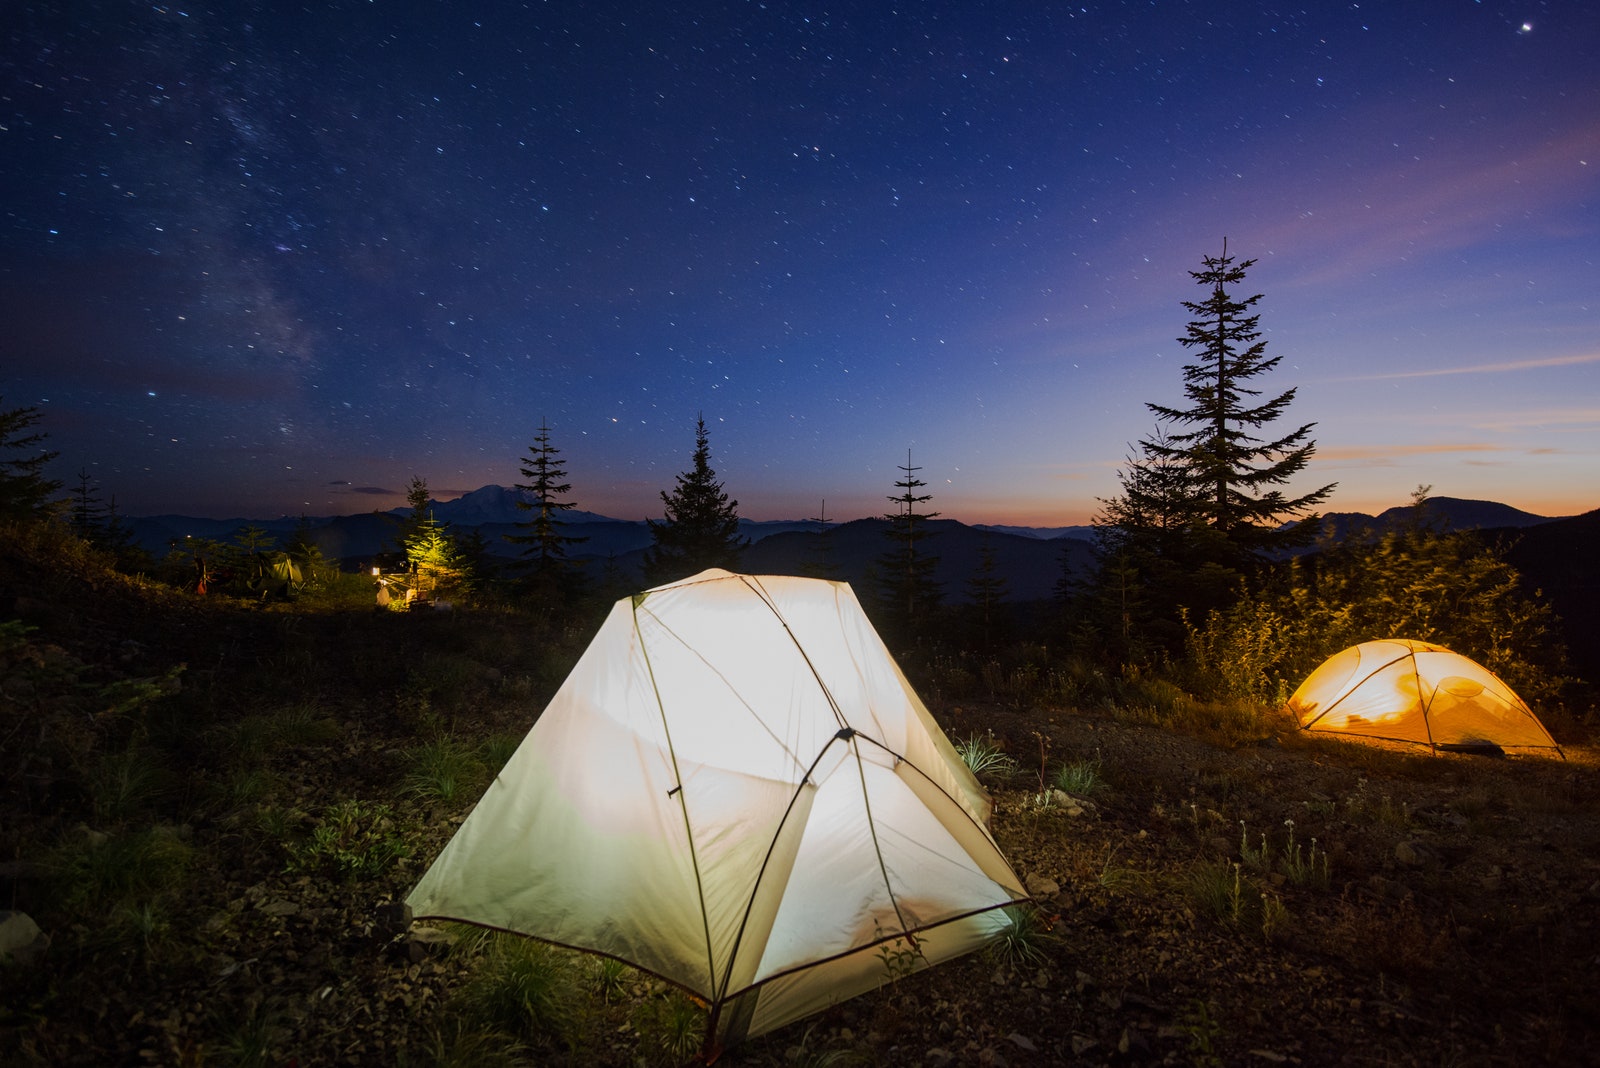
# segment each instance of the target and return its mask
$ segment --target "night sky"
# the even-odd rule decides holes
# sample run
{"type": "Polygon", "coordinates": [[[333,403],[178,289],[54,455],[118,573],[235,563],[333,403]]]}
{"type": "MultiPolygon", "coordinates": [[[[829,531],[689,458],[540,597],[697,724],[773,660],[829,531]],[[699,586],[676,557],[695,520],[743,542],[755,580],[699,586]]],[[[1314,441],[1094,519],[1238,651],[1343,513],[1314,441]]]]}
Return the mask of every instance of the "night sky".
{"type": "Polygon", "coordinates": [[[512,484],[542,421],[563,454],[577,507],[626,519],[662,515],[659,496],[690,463],[696,414],[705,413],[716,471],[746,518],[856,517],[885,512],[908,454],[946,518],[1052,526],[1087,522],[1135,442],[1156,427],[1145,401],[1182,405],[1184,301],[1205,297],[1187,273],[1220,249],[1258,261],[1246,279],[1279,369],[1258,385],[1300,390],[1279,431],[1314,420],[1318,452],[1298,489],[1339,482],[1328,510],[1373,512],[1406,502],[1414,486],[1565,516],[1600,503],[1600,3],[1443,0],[1350,4],[950,2],[372,2],[144,4],[9,1],[0,15],[0,370],[4,407],[37,406],[68,485],[85,469],[124,515],[321,516],[396,506],[414,474],[444,500],[489,483],[512,484]]]}

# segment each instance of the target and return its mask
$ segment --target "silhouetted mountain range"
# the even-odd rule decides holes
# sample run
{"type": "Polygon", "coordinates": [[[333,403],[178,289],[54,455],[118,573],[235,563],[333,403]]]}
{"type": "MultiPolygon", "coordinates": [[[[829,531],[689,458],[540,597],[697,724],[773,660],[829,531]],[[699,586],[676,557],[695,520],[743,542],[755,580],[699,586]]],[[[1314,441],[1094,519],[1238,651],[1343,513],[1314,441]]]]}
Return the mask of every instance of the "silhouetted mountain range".
{"type": "MultiPolygon", "coordinates": [[[[1440,497],[1427,500],[1425,521],[1441,530],[1477,530],[1505,544],[1507,558],[1521,573],[1529,590],[1541,590],[1563,620],[1575,670],[1585,678],[1600,679],[1600,510],[1555,520],[1494,502],[1440,497]]],[[[1092,526],[1038,528],[998,525],[970,525],[945,518],[931,521],[922,548],[939,560],[935,576],[950,603],[963,603],[986,550],[993,555],[993,577],[1005,582],[1005,600],[1024,602],[1050,599],[1064,575],[1081,576],[1092,566],[1092,526]]],[[[816,573],[820,568],[864,591],[874,588],[880,559],[889,547],[884,519],[869,518],[823,526],[813,521],[741,521],[741,529],[751,543],[740,566],[750,573],[816,573]]],[[[303,524],[324,554],[352,569],[368,567],[380,553],[395,551],[402,508],[387,512],[316,518],[233,519],[219,520],[170,515],[126,519],[135,541],[159,557],[193,537],[229,542],[245,526],[258,527],[282,544],[303,524]]],[[[517,507],[518,491],[491,484],[453,500],[432,502],[435,518],[459,532],[476,531],[485,541],[492,562],[512,563],[521,549],[505,540],[529,514],[517,507]]],[[[630,581],[642,581],[642,557],[652,540],[647,524],[572,509],[563,516],[568,533],[587,539],[569,550],[570,557],[592,559],[630,581]]],[[[1337,537],[1369,529],[1374,533],[1417,521],[1413,505],[1390,508],[1376,516],[1342,512],[1325,515],[1326,528],[1337,537]]]]}
{"type": "MultiPolygon", "coordinates": [[[[1075,574],[1090,566],[1093,527],[1081,526],[1037,528],[1008,525],[969,525],[947,519],[931,521],[927,552],[941,559],[936,576],[952,599],[961,600],[987,545],[994,558],[995,576],[1006,581],[1011,600],[1031,600],[1050,597],[1065,568],[1075,574]]],[[[209,519],[171,515],[127,519],[135,541],[159,557],[191,537],[229,541],[245,526],[257,527],[282,544],[303,524],[324,554],[353,568],[367,566],[380,553],[396,550],[400,519],[407,511],[403,509],[319,518],[281,516],[270,519],[209,519]]],[[[741,521],[741,530],[751,543],[742,566],[753,573],[813,570],[824,562],[840,577],[858,585],[871,580],[874,563],[887,549],[884,520],[873,518],[828,525],[826,540],[818,536],[823,526],[813,521],[741,521]]],[[[475,531],[485,540],[489,556],[509,562],[520,556],[520,548],[506,540],[530,514],[519,505],[521,491],[489,484],[453,500],[432,502],[434,517],[459,532],[475,531]]],[[[570,556],[608,561],[624,575],[636,578],[651,537],[647,524],[573,509],[562,516],[569,533],[587,539],[569,550],[570,556]]],[[[1440,497],[1426,502],[1429,520],[1445,529],[1528,528],[1551,523],[1551,519],[1492,502],[1440,497]]],[[[1377,531],[1412,520],[1414,506],[1402,506],[1371,516],[1360,513],[1330,513],[1326,524],[1337,536],[1367,528],[1377,531]]]]}

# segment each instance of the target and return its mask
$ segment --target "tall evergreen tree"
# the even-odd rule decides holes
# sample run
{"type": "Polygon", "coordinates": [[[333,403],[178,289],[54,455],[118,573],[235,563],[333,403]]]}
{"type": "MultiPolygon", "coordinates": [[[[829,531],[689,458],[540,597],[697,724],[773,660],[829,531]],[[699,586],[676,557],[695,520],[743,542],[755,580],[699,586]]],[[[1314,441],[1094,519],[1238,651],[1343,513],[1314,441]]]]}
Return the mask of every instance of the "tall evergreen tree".
{"type": "Polygon", "coordinates": [[[413,475],[407,486],[406,499],[410,512],[404,521],[405,533],[402,538],[402,542],[426,523],[432,521],[432,502],[429,488],[426,479],[419,475],[413,475]]]}
{"type": "Polygon", "coordinates": [[[646,550],[644,562],[646,580],[652,585],[673,581],[715,567],[736,570],[749,540],[739,534],[737,500],[730,500],[710,465],[710,453],[704,415],[697,418],[696,443],[690,471],[678,475],[673,493],[660,492],[665,512],[663,521],[647,520],[654,544],[646,550]]]}
{"type": "Polygon", "coordinates": [[[470,584],[470,568],[456,539],[448,528],[448,524],[437,521],[430,510],[406,540],[405,549],[418,597],[425,600],[446,593],[467,588],[470,584]]]}
{"type": "Polygon", "coordinates": [[[897,507],[882,517],[889,523],[885,532],[894,544],[878,561],[882,571],[878,580],[888,624],[904,640],[911,640],[929,624],[942,599],[941,585],[933,577],[940,558],[922,544],[929,535],[928,523],[941,513],[920,510],[933,498],[931,494],[918,492],[927,485],[916,476],[921,468],[913,465],[909,448],[907,464],[898,468],[904,475],[893,484],[901,492],[886,498],[897,507]]]}
{"type": "Polygon", "coordinates": [[[77,475],[77,485],[73,492],[68,522],[75,535],[86,541],[94,541],[102,528],[105,510],[97,488],[86,471],[81,468],[77,475]]]}
{"type": "Polygon", "coordinates": [[[24,407],[0,412],[0,519],[21,519],[45,516],[52,511],[53,497],[62,487],[62,482],[45,477],[44,469],[59,453],[41,448],[48,434],[30,429],[39,421],[40,413],[35,407],[24,407]],[[8,458],[14,452],[22,452],[21,458],[8,458]]]}
{"type": "Polygon", "coordinates": [[[1315,423],[1306,423],[1277,438],[1261,438],[1255,432],[1280,419],[1297,394],[1293,387],[1264,400],[1250,382],[1276,368],[1282,357],[1268,356],[1254,308],[1261,294],[1239,299],[1229,290],[1243,281],[1254,260],[1235,261],[1224,244],[1220,257],[1204,256],[1202,270],[1189,273],[1208,292],[1205,300],[1181,302],[1193,317],[1179,343],[1196,352],[1197,360],[1184,367],[1184,391],[1190,406],[1177,408],[1150,403],[1146,406],[1173,429],[1167,435],[1140,442],[1147,460],[1176,463],[1187,483],[1186,490],[1209,524],[1243,560],[1257,557],[1273,549],[1310,543],[1318,530],[1314,509],[1335,489],[1333,484],[1293,497],[1281,489],[1305,468],[1316,448],[1310,434],[1315,423]],[[1289,519],[1303,520],[1286,529],[1283,525],[1289,519]]]}
{"type": "Polygon", "coordinates": [[[1160,426],[1140,455],[1129,457],[1118,475],[1121,493],[1099,501],[1101,507],[1091,520],[1096,529],[1094,573],[1073,592],[1078,620],[1098,637],[1104,653],[1117,662],[1144,663],[1155,650],[1175,651],[1183,639],[1182,610],[1186,608],[1201,613],[1224,603],[1236,592],[1242,573],[1225,563],[1234,556],[1221,534],[1211,527],[1204,497],[1195,493],[1193,472],[1174,455],[1160,426]]]}
{"type": "Polygon", "coordinates": [[[329,562],[315,538],[309,517],[302,515],[284,548],[285,553],[301,568],[303,582],[309,587],[314,588],[322,583],[327,575],[337,569],[329,562]]]}
{"type": "Polygon", "coordinates": [[[516,507],[531,513],[528,519],[517,524],[519,532],[508,536],[508,541],[525,547],[522,554],[531,590],[542,599],[554,597],[569,586],[575,573],[566,548],[587,541],[585,537],[565,534],[559,518],[562,512],[574,507],[574,502],[564,497],[572,491],[559,450],[551,444],[549,426],[543,422],[519,470],[527,482],[515,485],[528,496],[519,496],[516,507]]]}
{"type": "Polygon", "coordinates": [[[971,634],[976,645],[986,651],[994,649],[1007,635],[1008,630],[1004,604],[1008,600],[1010,592],[1009,582],[999,568],[996,555],[993,532],[984,530],[980,539],[978,564],[966,581],[971,634]]]}
{"type": "Polygon", "coordinates": [[[809,518],[808,522],[817,523],[817,528],[814,538],[808,543],[800,568],[801,574],[806,577],[826,579],[836,579],[840,571],[833,557],[832,520],[826,519],[826,503],[824,498],[818,516],[809,518]]]}

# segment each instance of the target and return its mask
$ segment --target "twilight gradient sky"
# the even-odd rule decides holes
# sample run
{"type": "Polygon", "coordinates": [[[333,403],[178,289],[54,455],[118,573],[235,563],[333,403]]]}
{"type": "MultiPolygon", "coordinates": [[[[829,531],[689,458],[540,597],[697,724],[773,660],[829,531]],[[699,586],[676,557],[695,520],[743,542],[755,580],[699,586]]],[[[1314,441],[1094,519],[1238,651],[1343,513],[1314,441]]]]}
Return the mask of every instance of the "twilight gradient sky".
{"type": "Polygon", "coordinates": [[[713,467],[748,519],[882,514],[908,452],[947,518],[1052,526],[1087,522],[1136,440],[1155,429],[1145,401],[1181,404],[1183,300],[1204,297],[1186,273],[1222,247],[1257,262],[1247,280],[1278,367],[1263,389],[1300,388],[1281,429],[1315,420],[1318,451],[1300,489],[1338,481],[1329,510],[1378,512],[1427,482],[1439,496],[1493,499],[1549,516],[1600,505],[1600,4],[1585,0],[1238,3],[907,0],[834,4],[735,0],[493,3],[369,0],[144,3],[10,0],[0,24],[0,389],[6,407],[37,406],[67,482],[86,469],[123,514],[328,515],[395,506],[416,474],[443,500],[488,483],[511,484],[542,419],[549,422],[581,508],[630,519],[661,515],[659,495],[689,463],[697,412],[710,426],[713,467]]]}

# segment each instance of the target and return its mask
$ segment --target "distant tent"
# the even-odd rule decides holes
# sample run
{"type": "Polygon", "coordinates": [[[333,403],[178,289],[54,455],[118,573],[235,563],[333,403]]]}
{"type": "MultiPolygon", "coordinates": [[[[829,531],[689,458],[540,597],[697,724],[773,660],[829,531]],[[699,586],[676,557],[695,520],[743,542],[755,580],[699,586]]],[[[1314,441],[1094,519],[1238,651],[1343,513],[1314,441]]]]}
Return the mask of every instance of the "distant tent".
{"type": "Polygon", "coordinates": [[[1513,747],[1560,748],[1530,709],[1510,687],[1478,663],[1436,644],[1404,639],[1384,639],[1355,645],[1329,658],[1306,678],[1288,701],[1301,729],[1353,737],[1416,743],[1438,749],[1488,752],[1513,747]]]}
{"type": "Polygon", "coordinates": [[[621,600],[512,758],[407,900],[416,916],[461,920],[615,957],[672,982],[708,1003],[706,1055],[877,987],[894,976],[972,951],[1010,928],[1006,907],[1027,897],[987,829],[990,801],[900,672],[845,582],[710,571],[621,600]]]}

